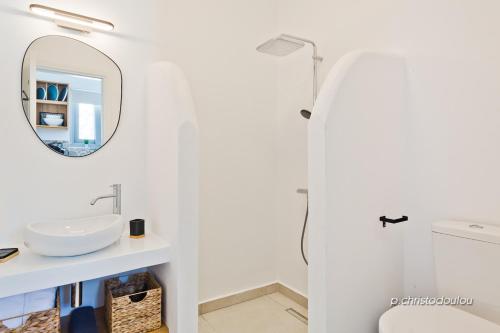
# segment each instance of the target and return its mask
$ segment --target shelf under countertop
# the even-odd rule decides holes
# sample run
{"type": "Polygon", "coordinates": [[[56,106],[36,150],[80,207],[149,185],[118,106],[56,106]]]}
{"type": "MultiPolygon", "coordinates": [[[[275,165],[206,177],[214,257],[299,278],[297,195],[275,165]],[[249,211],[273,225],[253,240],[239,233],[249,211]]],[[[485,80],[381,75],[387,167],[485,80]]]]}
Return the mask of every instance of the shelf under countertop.
{"type": "MultiPolygon", "coordinates": [[[[97,323],[98,331],[100,333],[109,333],[109,330],[107,328],[105,314],[105,310],[102,306],[101,308],[95,309],[95,314],[97,323]]],[[[68,333],[69,331],[69,326],[70,316],[64,316],[66,317],[61,317],[61,332],[64,333],[68,333]]],[[[160,329],[155,330],[150,332],[151,333],[169,333],[169,330],[166,324],[163,324],[160,329]]]]}
{"type": "Polygon", "coordinates": [[[170,259],[170,244],[154,234],[148,234],[144,239],[132,239],[125,235],[119,241],[104,249],[85,255],[70,257],[49,257],[37,255],[23,245],[18,245],[20,252],[18,256],[7,262],[0,265],[0,298],[33,291],[64,285],[76,282],[90,280],[141,268],[167,263],[170,259]]]}

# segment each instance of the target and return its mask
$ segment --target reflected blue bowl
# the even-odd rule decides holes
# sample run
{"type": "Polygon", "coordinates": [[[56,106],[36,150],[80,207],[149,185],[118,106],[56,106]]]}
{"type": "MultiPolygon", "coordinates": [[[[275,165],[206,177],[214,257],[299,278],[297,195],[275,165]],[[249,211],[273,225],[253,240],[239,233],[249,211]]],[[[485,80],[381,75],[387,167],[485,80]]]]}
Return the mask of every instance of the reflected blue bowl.
{"type": "Polygon", "coordinates": [[[59,92],[57,86],[53,84],[52,84],[48,86],[47,91],[47,99],[49,100],[56,101],[58,100],[59,92]]]}
{"type": "Polygon", "coordinates": [[[58,99],[60,101],[66,101],[67,99],[68,91],[68,87],[65,87],[60,91],[58,99]]]}
{"type": "Polygon", "coordinates": [[[43,87],[39,87],[38,89],[37,87],[37,99],[41,100],[45,100],[47,97],[46,91],[43,87]]]}

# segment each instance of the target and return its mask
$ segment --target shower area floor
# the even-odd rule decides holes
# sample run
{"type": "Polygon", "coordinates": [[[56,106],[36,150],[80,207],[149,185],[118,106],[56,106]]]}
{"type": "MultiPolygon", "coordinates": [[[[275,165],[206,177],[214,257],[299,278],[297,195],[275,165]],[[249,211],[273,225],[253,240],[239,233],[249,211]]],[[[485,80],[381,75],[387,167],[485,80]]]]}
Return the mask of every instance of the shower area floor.
{"type": "Polygon", "coordinates": [[[207,313],[199,316],[199,333],[307,333],[307,309],[301,306],[280,293],[274,293],[259,298],[207,313]]]}

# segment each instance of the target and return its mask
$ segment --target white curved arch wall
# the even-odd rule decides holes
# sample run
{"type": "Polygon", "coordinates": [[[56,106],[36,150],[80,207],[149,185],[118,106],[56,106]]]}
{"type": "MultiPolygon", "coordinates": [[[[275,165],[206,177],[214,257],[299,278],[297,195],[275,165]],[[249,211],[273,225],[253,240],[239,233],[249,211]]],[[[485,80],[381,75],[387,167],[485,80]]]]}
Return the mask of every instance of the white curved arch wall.
{"type": "Polygon", "coordinates": [[[187,80],[178,66],[168,62],[159,62],[150,66],[148,73],[147,124],[147,212],[153,231],[168,240],[172,247],[172,258],[170,262],[153,269],[158,279],[164,288],[166,304],[163,315],[172,333],[197,333],[198,313],[198,198],[199,192],[198,175],[199,171],[198,150],[198,131],[193,100],[187,80]]]}
{"type": "Polygon", "coordinates": [[[333,67],[323,85],[311,118],[309,128],[309,173],[310,207],[309,253],[310,257],[309,276],[309,330],[316,333],[337,332],[349,333],[366,332],[377,332],[378,317],[389,307],[391,298],[403,295],[404,278],[403,273],[403,231],[406,224],[390,225],[383,229],[378,217],[385,215],[392,218],[408,214],[405,190],[408,118],[408,85],[405,58],[392,54],[372,52],[354,52],[346,55],[333,67]]]}

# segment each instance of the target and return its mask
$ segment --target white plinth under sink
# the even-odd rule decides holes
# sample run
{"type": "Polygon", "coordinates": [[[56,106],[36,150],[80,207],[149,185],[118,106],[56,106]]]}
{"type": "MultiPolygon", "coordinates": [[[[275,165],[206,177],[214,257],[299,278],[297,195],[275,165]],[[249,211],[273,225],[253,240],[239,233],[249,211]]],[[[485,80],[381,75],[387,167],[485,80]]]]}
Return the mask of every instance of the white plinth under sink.
{"type": "Polygon", "coordinates": [[[62,285],[89,280],[142,268],[154,266],[170,262],[170,245],[164,240],[153,234],[147,234],[145,238],[139,239],[131,239],[128,235],[124,235],[115,243],[101,250],[84,255],[69,257],[49,257],[36,254],[23,245],[16,245],[20,250],[20,255],[0,265],[0,298],[62,285]]]}

